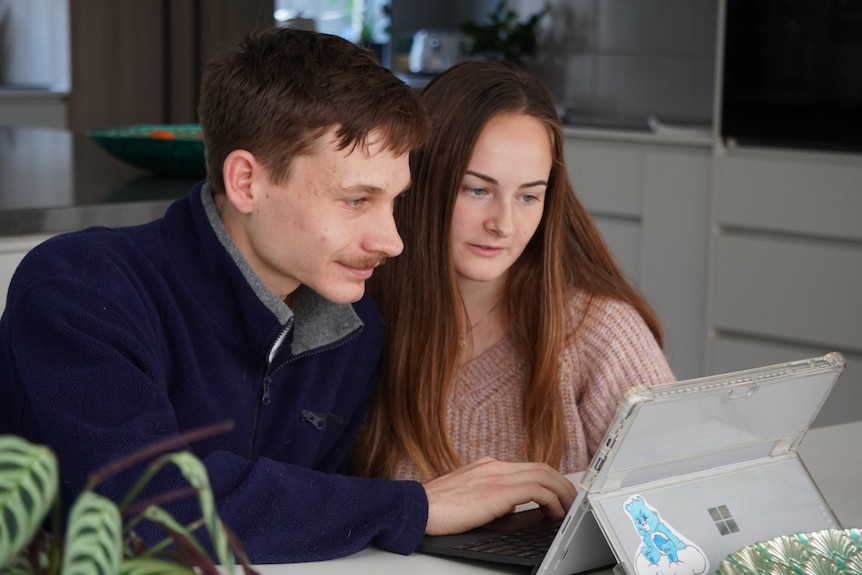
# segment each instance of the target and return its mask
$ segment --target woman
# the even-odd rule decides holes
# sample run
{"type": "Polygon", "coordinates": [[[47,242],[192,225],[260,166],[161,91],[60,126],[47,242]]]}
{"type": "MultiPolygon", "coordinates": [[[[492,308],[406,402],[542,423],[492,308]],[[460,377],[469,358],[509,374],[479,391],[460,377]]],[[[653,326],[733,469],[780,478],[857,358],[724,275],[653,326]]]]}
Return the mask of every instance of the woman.
{"type": "Polygon", "coordinates": [[[615,412],[619,398],[633,385],[659,383],[675,379],[662,353],[662,332],[653,311],[622,274],[593,222],[571,189],[564,161],[562,129],[550,94],[543,84],[523,69],[502,62],[467,62],[447,70],[428,85],[421,98],[431,117],[432,135],[428,144],[411,157],[412,188],[396,201],[395,217],[405,245],[404,253],[376,271],[369,285],[380,306],[388,330],[381,379],[355,460],[358,472],[367,475],[428,481],[486,455],[505,461],[541,461],[568,474],[586,468],[615,412]]]}

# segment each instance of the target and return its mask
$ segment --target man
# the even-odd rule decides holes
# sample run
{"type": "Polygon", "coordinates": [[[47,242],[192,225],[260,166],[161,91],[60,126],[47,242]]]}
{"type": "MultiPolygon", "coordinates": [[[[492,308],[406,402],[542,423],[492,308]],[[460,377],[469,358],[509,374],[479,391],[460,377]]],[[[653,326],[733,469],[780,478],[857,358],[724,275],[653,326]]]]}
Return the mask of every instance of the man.
{"type": "MultiPolygon", "coordinates": [[[[534,500],[559,516],[574,498],[573,486],[547,466],[482,460],[424,486],[416,482],[361,479],[344,475],[351,445],[364,416],[377,375],[383,328],[375,305],[364,293],[364,281],[388,258],[398,255],[403,247],[392,217],[393,202],[410,184],[408,153],[424,142],[428,123],[413,92],[363,50],[337,37],[286,29],[275,29],[249,36],[237,50],[211,61],[203,78],[199,114],[205,138],[208,178],[187,197],[174,202],[161,220],[131,228],[86,230],[51,239],[28,254],[11,282],[0,334],[0,433],[15,433],[52,447],[60,460],[63,503],[69,505],[92,471],[134,450],[180,432],[227,420],[236,424],[230,432],[187,445],[206,465],[221,518],[238,536],[253,563],[273,563],[326,559],[348,554],[371,544],[399,553],[412,553],[423,534],[463,531],[510,510],[517,503],[534,500]]],[[[118,501],[137,478],[140,466],[101,485],[99,491],[118,501]]],[[[190,521],[200,513],[192,497],[165,505],[181,521],[190,521]]],[[[157,476],[150,491],[156,495],[180,484],[168,469],[157,476]]],[[[142,528],[146,540],[158,536],[142,528]]]]}

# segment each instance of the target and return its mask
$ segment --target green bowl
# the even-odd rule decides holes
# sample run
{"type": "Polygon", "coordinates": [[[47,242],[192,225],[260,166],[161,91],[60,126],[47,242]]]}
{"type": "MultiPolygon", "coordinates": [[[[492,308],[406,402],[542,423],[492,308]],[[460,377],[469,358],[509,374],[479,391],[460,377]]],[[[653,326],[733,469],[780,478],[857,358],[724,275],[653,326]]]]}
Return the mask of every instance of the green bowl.
{"type": "Polygon", "coordinates": [[[850,528],[844,529],[828,529],[814,532],[780,536],[744,547],[724,559],[717,570],[718,575],[846,575],[862,573],[862,529],[850,528]]]}
{"type": "Polygon", "coordinates": [[[200,127],[196,124],[145,124],[132,126],[98,129],[89,132],[89,136],[110,154],[119,159],[134,166],[162,175],[189,176],[205,176],[206,172],[205,163],[204,144],[200,127]]]}

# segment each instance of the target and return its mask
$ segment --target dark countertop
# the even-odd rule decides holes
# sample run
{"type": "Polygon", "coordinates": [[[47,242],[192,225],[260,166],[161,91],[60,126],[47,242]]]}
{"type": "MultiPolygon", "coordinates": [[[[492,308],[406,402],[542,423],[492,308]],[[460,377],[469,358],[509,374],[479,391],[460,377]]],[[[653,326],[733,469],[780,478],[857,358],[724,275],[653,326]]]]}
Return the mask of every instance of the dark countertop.
{"type": "Polygon", "coordinates": [[[161,176],[141,170],[114,158],[85,135],[62,130],[11,126],[0,126],[0,238],[21,235],[59,233],[96,225],[115,227],[144,223],[159,218],[173,200],[188,193],[198,178],[161,176]]]}

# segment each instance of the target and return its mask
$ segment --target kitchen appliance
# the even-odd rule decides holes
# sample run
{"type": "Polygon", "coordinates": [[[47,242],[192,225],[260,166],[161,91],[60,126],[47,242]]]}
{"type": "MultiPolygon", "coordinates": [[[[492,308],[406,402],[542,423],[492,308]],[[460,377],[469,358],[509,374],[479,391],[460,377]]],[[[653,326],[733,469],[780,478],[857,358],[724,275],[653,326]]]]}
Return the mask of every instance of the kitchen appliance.
{"type": "Polygon", "coordinates": [[[720,126],[722,139],[730,143],[742,145],[858,152],[862,150],[862,9],[860,0],[836,2],[817,0],[726,0],[720,126]]]}
{"type": "Polygon", "coordinates": [[[467,34],[454,30],[433,30],[421,29],[414,34],[408,61],[408,67],[411,72],[417,74],[437,74],[466,59],[470,51],[471,41],[467,34]]]}

